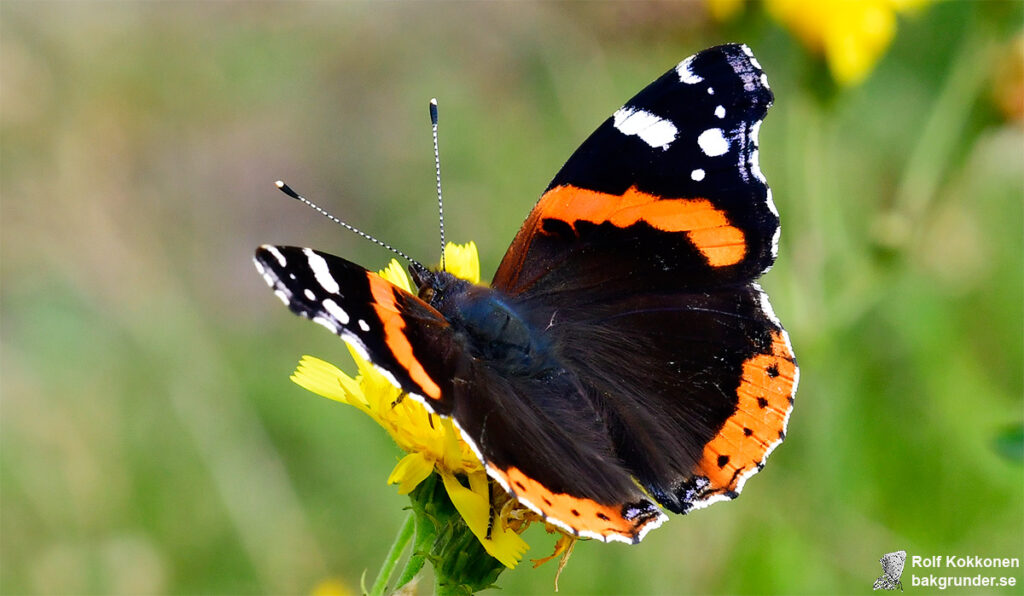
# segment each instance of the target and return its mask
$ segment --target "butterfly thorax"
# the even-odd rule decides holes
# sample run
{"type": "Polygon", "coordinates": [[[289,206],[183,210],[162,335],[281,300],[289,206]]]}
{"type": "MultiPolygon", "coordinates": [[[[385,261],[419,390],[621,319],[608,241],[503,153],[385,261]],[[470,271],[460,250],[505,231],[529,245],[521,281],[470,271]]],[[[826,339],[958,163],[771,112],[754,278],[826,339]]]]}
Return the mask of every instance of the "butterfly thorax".
{"type": "Polygon", "coordinates": [[[447,272],[414,272],[412,277],[419,287],[419,297],[439,311],[452,326],[474,356],[507,374],[534,377],[543,376],[560,367],[554,362],[548,345],[508,303],[500,291],[463,280],[447,272]]]}

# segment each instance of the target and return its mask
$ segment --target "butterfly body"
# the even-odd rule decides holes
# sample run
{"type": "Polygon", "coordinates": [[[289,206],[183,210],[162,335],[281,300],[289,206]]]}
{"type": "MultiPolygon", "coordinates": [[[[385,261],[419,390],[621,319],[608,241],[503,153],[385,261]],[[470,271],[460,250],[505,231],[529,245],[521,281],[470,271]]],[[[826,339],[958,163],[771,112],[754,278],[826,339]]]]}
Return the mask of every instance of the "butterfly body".
{"type": "Polygon", "coordinates": [[[444,271],[422,272],[410,267],[414,281],[419,288],[418,296],[439,312],[452,326],[453,333],[466,355],[485,362],[509,377],[541,377],[559,367],[552,357],[549,345],[509,303],[509,298],[498,291],[462,280],[444,271]]]}
{"type": "Polygon", "coordinates": [[[746,46],[728,45],[706,50],[680,63],[616,111],[575,153],[556,176],[517,234],[489,286],[474,285],[443,271],[412,270],[417,293],[406,292],[354,263],[308,248],[263,246],[256,252],[257,267],[288,308],[342,336],[399,387],[436,414],[451,417],[495,481],[550,522],[581,536],[634,543],[667,518],[658,506],[680,514],[736,496],[784,437],[799,374],[788,338],[756,280],[775,261],[779,231],[778,215],[757,163],[757,131],[773,98],[758,64],[746,46]]]}

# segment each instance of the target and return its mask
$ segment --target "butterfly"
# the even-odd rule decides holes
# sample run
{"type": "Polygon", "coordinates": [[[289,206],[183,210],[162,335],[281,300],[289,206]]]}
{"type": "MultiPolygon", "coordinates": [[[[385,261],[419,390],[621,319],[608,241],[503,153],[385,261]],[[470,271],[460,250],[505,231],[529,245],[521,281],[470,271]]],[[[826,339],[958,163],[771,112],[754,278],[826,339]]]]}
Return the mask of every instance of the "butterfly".
{"type": "Polygon", "coordinates": [[[758,130],[774,98],[761,67],[745,45],[730,44],[704,50],[684,60],[645,88],[598,127],[558,172],[513,239],[489,286],[473,285],[444,271],[410,267],[418,293],[409,293],[355,263],[309,248],[264,245],[255,252],[257,269],[292,312],[326,326],[367,358],[395,385],[435,414],[451,418],[496,483],[551,523],[578,536],[634,544],[667,519],[662,509],[683,514],[736,496],[784,438],[799,375],[789,339],[756,279],[774,264],[779,240],[779,217],[758,162],[758,130]]]}
{"type": "Polygon", "coordinates": [[[902,593],[903,587],[900,580],[904,567],[907,553],[903,550],[885,554],[880,560],[883,570],[883,574],[876,579],[873,585],[873,590],[894,590],[898,587],[902,593]]]}

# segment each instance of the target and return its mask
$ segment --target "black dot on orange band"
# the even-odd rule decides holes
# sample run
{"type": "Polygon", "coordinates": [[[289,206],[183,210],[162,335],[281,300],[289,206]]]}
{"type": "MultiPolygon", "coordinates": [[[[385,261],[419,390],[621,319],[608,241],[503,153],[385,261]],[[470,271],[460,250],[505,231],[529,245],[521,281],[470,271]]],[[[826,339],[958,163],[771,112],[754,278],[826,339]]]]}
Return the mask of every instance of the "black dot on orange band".
{"type": "Polygon", "coordinates": [[[763,409],[767,407],[768,403],[767,399],[763,397],[760,397],[756,399],[759,406],[759,407],[763,409]]]}
{"type": "Polygon", "coordinates": [[[779,438],[780,440],[785,439],[785,432],[781,430],[778,433],[779,438]]]}
{"type": "Polygon", "coordinates": [[[610,518],[606,515],[603,513],[599,512],[595,515],[600,519],[601,519],[607,522],[610,518]]]}
{"type": "Polygon", "coordinates": [[[545,218],[542,222],[542,231],[550,235],[562,236],[562,238],[571,239],[577,234],[571,223],[562,220],[553,218],[545,218]]]}
{"type": "Polygon", "coordinates": [[[747,427],[743,428],[743,434],[748,437],[752,435],[753,433],[753,431],[749,428],[745,428],[747,427]]]}
{"type": "Polygon", "coordinates": [[[725,467],[724,466],[728,463],[730,459],[728,455],[720,455],[717,459],[717,464],[719,468],[725,467]]]}
{"type": "Polygon", "coordinates": [[[522,490],[526,490],[526,489],[525,485],[521,482],[520,481],[516,481],[515,483],[517,487],[521,489],[522,490]]]}
{"type": "Polygon", "coordinates": [[[546,497],[544,497],[543,500],[546,505],[551,506],[552,504],[552,502],[546,497]]]}
{"type": "Polygon", "coordinates": [[[779,369],[777,364],[773,364],[766,369],[768,376],[774,378],[779,376],[779,369]]]}
{"type": "Polygon", "coordinates": [[[786,399],[788,399],[788,403],[793,406],[794,400],[793,396],[790,396],[786,399]]]}
{"type": "Polygon", "coordinates": [[[580,512],[578,510],[574,509],[572,509],[571,512],[574,516],[578,517],[580,516],[580,512]]]}

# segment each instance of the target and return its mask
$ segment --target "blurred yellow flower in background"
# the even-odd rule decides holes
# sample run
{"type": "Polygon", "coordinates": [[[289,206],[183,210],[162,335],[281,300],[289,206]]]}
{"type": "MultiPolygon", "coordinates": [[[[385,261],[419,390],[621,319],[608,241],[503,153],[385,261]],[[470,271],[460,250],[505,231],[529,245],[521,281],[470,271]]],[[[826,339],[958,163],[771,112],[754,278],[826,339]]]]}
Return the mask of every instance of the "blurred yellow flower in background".
{"type": "MultiPolygon", "coordinates": [[[[303,357],[291,378],[297,384],[314,393],[355,407],[369,416],[388,432],[399,447],[408,452],[396,465],[389,476],[388,483],[397,484],[400,494],[409,494],[435,471],[440,475],[450,499],[470,529],[490,555],[509,568],[515,567],[529,546],[519,535],[531,519],[517,503],[504,507],[507,502],[498,502],[493,513],[490,488],[486,471],[450,419],[430,414],[422,404],[411,399],[403,399],[403,394],[365,359],[349,347],[359,372],[354,379],[327,362],[308,355],[303,357]],[[468,487],[461,483],[458,476],[466,478],[468,487]]],[[[475,244],[471,242],[465,245],[448,244],[446,248],[446,270],[456,276],[479,284],[479,258],[475,244]]],[[[379,274],[396,286],[413,293],[409,277],[397,261],[393,261],[379,274]]]]}
{"type": "Polygon", "coordinates": [[[353,596],[353,594],[341,580],[334,578],[328,578],[317,584],[311,591],[311,596],[353,596]]]}
{"type": "MultiPolygon", "coordinates": [[[[891,42],[896,32],[896,13],[908,13],[926,4],[931,0],[764,0],[765,9],[771,17],[786,27],[810,50],[823,55],[833,77],[839,84],[849,86],[859,84],[867,77],[891,42]]],[[[708,12],[718,20],[727,20],[739,12],[743,4],[734,0],[708,0],[708,12]]]]}

